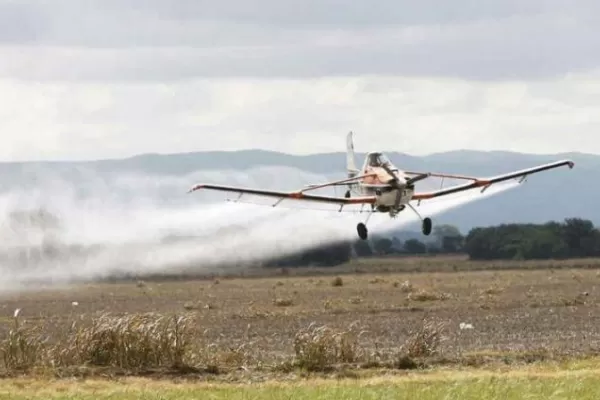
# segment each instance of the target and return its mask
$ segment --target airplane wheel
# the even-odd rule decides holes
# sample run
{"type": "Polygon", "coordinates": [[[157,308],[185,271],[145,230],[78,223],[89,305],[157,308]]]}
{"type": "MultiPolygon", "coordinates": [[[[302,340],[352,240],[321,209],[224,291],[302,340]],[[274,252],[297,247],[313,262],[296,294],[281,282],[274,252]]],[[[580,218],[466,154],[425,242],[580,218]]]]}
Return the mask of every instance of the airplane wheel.
{"type": "Polygon", "coordinates": [[[430,235],[430,234],[432,230],[432,220],[429,218],[425,218],[423,221],[422,226],[422,230],[423,234],[427,236],[430,235]]]}
{"type": "Polygon", "coordinates": [[[357,226],[357,231],[359,236],[362,240],[366,240],[368,236],[368,231],[366,225],[363,223],[359,223],[357,226]]]}

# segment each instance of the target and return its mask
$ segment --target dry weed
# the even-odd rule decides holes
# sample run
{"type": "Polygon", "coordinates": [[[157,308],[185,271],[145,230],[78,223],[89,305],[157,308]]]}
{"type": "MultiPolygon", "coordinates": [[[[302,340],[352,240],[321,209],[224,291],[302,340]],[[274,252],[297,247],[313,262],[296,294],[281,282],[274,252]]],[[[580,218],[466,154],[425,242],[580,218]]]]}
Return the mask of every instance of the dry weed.
{"type": "Polygon", "coordinates": [[[446,323],[437,323],[430,321],[425,321],[418,331],[409,336],[403,347],[404,352],[411,358],[416,358],[429,357],[437,354],[443,340],[443,333],[446,327],[446,323]]]}
{"type": "Polygon", "coordinates": [[[305,329],[301,331],[295,336],[294,343],[294,347],[296,358],[296,363],[300,367],[310,371],[322,371],[340,363],[349,363],[354,362],[358,359],[360,350],[358,343],[359,334],[351,327],[345,331],[337,331],[325,326],[316,327],[313,323],[305,329]]]}
{"type": "Polygon", "coordinates": [[[432,292],[421,289],[419,291],[409,294],[408,299],[410,300],[422,302],[427,301],[439,301],[448,299],[450,296],[444,293],[440,293],[432,292]]]}
{"type": "Polygon", "coordinates": [[[18,314],[20,310],[16,310],[14,316],[14,327],[9,331],[7,336],[0,344],[0,352],[2,353],[4,365],[7,369],[16,370],[30,369],[37,364],[39,360],[43,358],[43,352],[45,343],[39,326],[26,326],[20,323],[18,314]]]}
{"type": "Polygon", "coordinates": [[[117,317],[103,314],[87,323],[81,320],[72,322],[67,330],[56,332],[56,337],[51,338],[42,336],[45,327],[41,324],[29,326],[19,321],[15,314],[15,326],[0,344],[5,370],[14,370],[48,366],[52,367],[107,366],[128,369],[135,369],[184,366],[189,361],[186,356],[190,353],[190,340],[195,336],[190,332],[191,318],[176,316],[171,317],[153,314],[136,314],[117,317]]]}
{"type": "Polygon", "coordinates": [[[183,304],[183,307],[184,309],[189,311],[194,310],[198,310],[202,309],[203,305],[199,302],[194,302],[188,301],[183,304]]]}
{"type": "Polygon", "coordinates": [[[150,313],[148,314],[136,314],[117,317],[106,314],[94,319],[91,325],[78,327],[74,322],[68,340],[68,345],[63,344],[56,346],[50,350],[51,363],[56,366],[90,365],[99,366],[108,366],[131,369],[158,367],[178,367],[186,364],[185,356],[190,344],[190,340],[193,336],[190,331],[191,323],[191,317],[174,316],[170,317],[150,313]]]}
{"type": "Polygon", "coordinates": [[[344,285],[343,279],[339,276],[338,276],[334,278],[332,282],[332,286],[336,287],[340,287],[344,285]]]}
{"type": "Polygon", "coordinates": [[[224,350],[220,350],[213,346],[213,351],[206,353],[211,355],[211,364],[227,367],[237,368],[244,367],[256,361],[254,353],[252,349],[252,343],[243,343],[236,346],[232,346],[224,350]]]}
{"type": "Polygon", "coordinates": [[[490,295],[498,294],[502,293],[505,289],[505,288],[498,286],[494,285],[480,291],[481,294],[485,294],[490,295]]]}
{"type": "Polygon", "coordinates": [[[292,299],[286,298],[276,298],[273,300],[273,304],[276,306],[281,307],[285,307],[292,306],[294,303],[292,299]]]}
{"type": "Polygon", "coordinates": [[[413,291],[414,289],[414,288],[411,282],[407,280],[400,285],[396,284],[398,283],[396,281],[394,286],[396,287],[400,286],[401,291],[404,293],[409,293],[413,291]]]}

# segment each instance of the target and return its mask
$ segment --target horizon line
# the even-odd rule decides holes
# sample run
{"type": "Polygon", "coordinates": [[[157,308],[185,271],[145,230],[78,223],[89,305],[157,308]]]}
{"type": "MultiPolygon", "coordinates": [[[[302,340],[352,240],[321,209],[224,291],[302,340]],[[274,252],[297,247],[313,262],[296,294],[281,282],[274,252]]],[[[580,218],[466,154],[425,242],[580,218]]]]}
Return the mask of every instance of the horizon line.
{"type": "MultiPolygon", "coordinates": [[[[258,152],[274,154],[291,157],[306,157],[334,155],[345,155],[346,151],[339,151],[304,153],[302,154],[256,148],[246,148],[248,149],[228,150],[202,150],[183,152],[171,152],[167,153],[153,152],[139,153],[127,156],[83,159],[52,159],[5,161],[0,160],[0,164],[11,164],[56,163],[90,163],[99,162],[122,161],[151,156],[158,156],[163,157],[193,155],[195,154],[236,153],[258,152]]],[[[423,158],[447,155],[449,154],[463,152],[485,154],[504,153],[514,155],[542,157],[552,157],[572,155],[583,156],[600,157],[600,154],[580,152],[576,151],[553,153],[530,153],[511,150],[486,150],[464,149],[446,150],[445,151],[416,155],[399,151],[382,151],[387,154],[397,154],[417,158],[423,158]]],[[[369,151],[356,151],[355,154],[367,154],[369,151]]]]}

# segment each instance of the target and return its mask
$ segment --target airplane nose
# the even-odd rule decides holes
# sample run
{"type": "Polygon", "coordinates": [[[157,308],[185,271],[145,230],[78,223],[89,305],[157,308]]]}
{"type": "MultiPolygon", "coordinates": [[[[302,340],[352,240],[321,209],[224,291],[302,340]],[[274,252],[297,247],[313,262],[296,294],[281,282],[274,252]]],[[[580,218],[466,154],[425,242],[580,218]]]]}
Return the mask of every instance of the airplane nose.
{"type": "Polygon", "coordinates": [[[394,173],[392,178],[388,180],[388,184],[390,184],[398,186],[406,186],[407,182],[407,181],[403,176],[399,175],[396,173],[394,173]]]}

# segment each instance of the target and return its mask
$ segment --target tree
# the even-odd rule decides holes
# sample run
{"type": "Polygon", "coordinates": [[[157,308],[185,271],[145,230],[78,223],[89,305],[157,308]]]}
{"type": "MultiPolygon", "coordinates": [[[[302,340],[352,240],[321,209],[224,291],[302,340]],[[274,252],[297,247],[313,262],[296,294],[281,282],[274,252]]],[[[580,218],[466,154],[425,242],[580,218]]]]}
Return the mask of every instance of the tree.
{"type": "Polygon", "coordinates": [[[368,257],[373,255],[373,249],[372,249],[369,241],[359,240],[354,243],[354,250],[356,254],[357,257],[368,257]]]}
{"type": "Polygon", "coordinates": [[[483,228],[474,228],[466,236],[464,249],[471,259],[548,259],[553,258],[557,259],[569,257],[587,257],[600,255],[600,231],[596,229],[591,221],[576,218],[572,218],[560,223],[554,221],[543,224],[504,224],[496,226],[483,228]]]}
{"type": "Polygon", "coordinates": [[[462,235],[459,229],[455,226],[448,224],[442,224],[434,226],[433,233],[434,236],[441,240],[444,237],[457,237],[462,236],[462,235]]]}
{"type": "Polygon", "coordinates": [[[399,238],[395,236],[393,236],[392,239],[392,251],[395,253],[401,252],[401,251],[403,248],[403,244],[399,238]]]}
{"type": "Polygon", "coordinates": [[[374,243],[375,251],[379,254],[383,254],[381,255],[389,254],[391,253],[393,243],[391,239],[387,238],[379,238],[375,240],[374,239],[374,243]]]}
{"type": "Polygon", "coordinates": [[[263,264],[267,267],[282,267],[309,266],[311,265],[324,267],[329,266],[335,266],[349,261],[352,256],[352,247],[351,243],[345,242],[338,242],[314,247],[288,255],[276,257],[269,260],[263,264]]]}
{"type": "Polygon", "coordinates": [[[593,223],[591,221],[578,218],[570,218],[565,220],[562,231],[563,231],[563,238],[569,250],[569,255],[572,257],[585,257],[594,255],[596,248],[596,234],[593,223]]]}
{"type": "Polygon", "coordinates": [[[416,239],[408,239],[404,244],[404,249],[407,253],[412,254],[422,254],[427,252],[427,246],[422,242],[416,239]]]}
{"type": "Polygon", "coordinates": [[[440,225],[435,225],[433,232],[434,237],[436,237],[438,245],[443,252],[450,253],[455,253],[461,251],[463,246],[464,238],[459,229],[453,225],[445,224],[440,225]]]}

